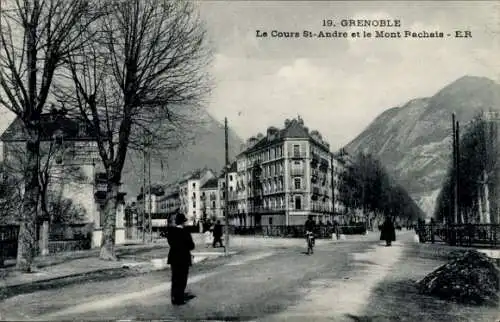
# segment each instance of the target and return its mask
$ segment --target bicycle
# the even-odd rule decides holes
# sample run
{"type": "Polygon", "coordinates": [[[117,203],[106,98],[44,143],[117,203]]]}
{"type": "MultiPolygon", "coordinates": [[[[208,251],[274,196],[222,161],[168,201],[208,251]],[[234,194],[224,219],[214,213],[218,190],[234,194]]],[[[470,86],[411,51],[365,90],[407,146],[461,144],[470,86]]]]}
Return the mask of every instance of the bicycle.
{"type": "Polygon", "coordinates": [[[313,254],[314,240],[314,236],[312,232],[306,232],[307,242],[307,253],[308,255],[313,254]]]}

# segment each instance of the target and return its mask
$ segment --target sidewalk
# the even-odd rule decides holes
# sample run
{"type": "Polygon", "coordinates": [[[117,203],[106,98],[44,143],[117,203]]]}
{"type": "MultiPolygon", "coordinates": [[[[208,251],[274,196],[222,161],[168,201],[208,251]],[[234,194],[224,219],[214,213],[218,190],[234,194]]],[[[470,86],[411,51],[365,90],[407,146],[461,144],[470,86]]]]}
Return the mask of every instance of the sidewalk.
{"type": "MultiPolygon", "coordinates": [[[[168,269],[167,258],[169,249],[168,244],[162,243],[156,243],[158,244],[122,246],[117,246],[118,261],[103,261],[98,258],[99,249],[94,249],[86,251],[70,252],[57,254],[36,258],[35,262],[37,269],[31,273],[22,273],[15,271],[13,266],[0,269],[0,289],[19,286],[27,284],[49,282],[49,281],[72,278],[84,278],[91,275],[108,274],[122,275],[144,273],[159,270],[168,269]]],[[[216,258],[224,255],[224,248],[210,249],[206,249],[199,248],[192,252],[194,259],[194,263],[198,263],[208,259],[216,258]]],[[[234,251],[229,254],[235,254],[234,251]]]]}

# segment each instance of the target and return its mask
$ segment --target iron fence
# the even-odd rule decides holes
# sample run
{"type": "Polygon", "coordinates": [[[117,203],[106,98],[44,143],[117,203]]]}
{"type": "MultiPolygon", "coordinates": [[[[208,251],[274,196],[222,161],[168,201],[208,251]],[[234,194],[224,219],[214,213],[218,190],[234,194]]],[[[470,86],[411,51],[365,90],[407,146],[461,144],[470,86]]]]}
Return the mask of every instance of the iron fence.
{"type": "MultiPolygon", "coordinates": [[[[304,238],[305,234],[305,227],[302,225],[268,225],[264,226],[229,226],[229,233],[235,235],[251,235],[271,237],[301,238],[304,238]]],[[[339,235],[340,234],[348,235],[357,234],[364,234],[367,228],[363,225],[343,225],[341,226],[317,226],[314,232],[316,238],[325,239],[331,238],[333,234],[339,235]]]]}
{"type": "MultiPolygon", "coordinates": [[[[86,224],[64,224],[52,223],[49,227],[49,244],[48,242],[49,253],[55,253],[69,251],[82,250],[91,249],[92,232],[92,225],[86,224]]],[[[19,225],[0,225],[0,266],[3,265],[4,259],[12,259],[16,258],[17,254],[19,230],[19,225]]],[[[40,240],[40,232],[38,226],[36,234],[36,240],[40,240]]],[[[40,254],[40,250],[38,246],[35,251],[36,256],[40,254]]]]}
{"type": "Polygon", "coordinates": [[[426,224],[416,226],[416,233],[418,234],[420,242],[443,243],[451,245],[470,247],[492,247],[496,248],[500,246],[500,224],[460,224],[454,225],[432,224],[426,224]]]}

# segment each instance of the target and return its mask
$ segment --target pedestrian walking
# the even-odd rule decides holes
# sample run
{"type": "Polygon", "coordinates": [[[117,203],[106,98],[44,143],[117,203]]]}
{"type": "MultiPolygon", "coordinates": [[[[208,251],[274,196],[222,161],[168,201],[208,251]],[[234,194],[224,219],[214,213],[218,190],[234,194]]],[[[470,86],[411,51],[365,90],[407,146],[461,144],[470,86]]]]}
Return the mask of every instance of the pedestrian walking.
{"type": "Polygon", "coordinates": [[[168,263],[171,267],[171,301],[173,305],[181,305],[186,303],[187,297],[185,291],[187,284],[189,268],[192,264],[192,257],[191,252],[195,247],[191,234],[184,226],[187,219],[182,213],[178,213],[175,218],[175,226],[171,227],[167,236],[170,248],[168,256],[168,263]]]}
{"type": "Polygon", "coordinates": [[[216,248],[216,243],[220,244],[220,247],[224,247],[224,246],[222,242],[222,234],[223,236],[222,226],[220,222],[220,220],[217,220],[213,230],[213,238],[214,236],[213,243],[213,248],[216,248]]]}
{"type": "Polygon", "coordinates": [[[211,247],[209,246],[213,244],[214,237],[213,239],[213,230],[210,226],[209,230],[208,228],[204,234],[205,244],[205,246],[206,248],[211,247]]]}
{"type": "Polygon", "coordinates": [[[391,246],[392,242],[396,240],[395,237],[395,228],[393,223],[390,217],[386,215],[386,218],[381,228],[381,233],[380,240],[385,240],[386,242],[386,246],[391,246]]]}

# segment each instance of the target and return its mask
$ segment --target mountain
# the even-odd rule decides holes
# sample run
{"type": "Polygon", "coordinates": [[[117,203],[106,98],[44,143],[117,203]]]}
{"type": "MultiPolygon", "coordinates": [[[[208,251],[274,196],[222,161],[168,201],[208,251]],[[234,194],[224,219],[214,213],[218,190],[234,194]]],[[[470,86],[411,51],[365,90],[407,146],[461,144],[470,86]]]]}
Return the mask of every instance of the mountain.
{"type": "MultiPolygon", "coordinates": [[[[207,168],[212,169],[217,175],[222,170],[225,160],[224,126],[220,122],[216,120],[206,111],[202,110],[197,113],[196,117],[200,122],[188,129],[192,132],[193,138],[192,143],[186,145],[175,150],[161,151],[164,156],[162,159],[151,157],[151,183],[166,184],[179,180],[185,173],[198,169],[207,168]]],[[[122,174],[123,185],[122,190],[127,193],[127,198],[135,198],[139,193],[143,184],[144,159],[143,154],[135,151],[128,151],[126,160],[122,174]]],[[[228,135],[229,155],[230,161],[239,153],[244,141],[229,127],[228,135]]]]}
{"type": "Polygon", "coordinates": [[[351,153],[364,152],[372,153],[378,157],[395,180],[403,185],[427,215],[433,215],[435,203],[446,173],[451,156],[451,116],[453,111],[463,130],[465,124],[481,111],[500,110],[500,85],[489,79],[482,77],[464,76],[445,87],[431,97],[413,99],[402,106],[389,109],[376,118],[365,130],[346,146],[346,150],[351,153]]]}
{"type": "MultiPolygon", "coordinates": [[[[151,163],[151,183],[171,183],[181,177],[184,173],[203,168],[209,168],[218,173],[221,171],[225,161],[224,132],[224,127],[220,122],[216,120],[204,109],[192,109],[187,116],[191,119],[196,120],[188,129],[191,134],[193,143],[174,150],[164,151],[159,151],[166,157],[161,161],[156,158],[152,158],[151,163]],[[163,162],[163,172],[161,165],[163,162]]],[[[122,190],[127,193],[127,198],[136,198],[143,184],[143,155],[129,149],[122,174],[122,190]]],[[[244,142],[230,127],[228,132],[229,142],[229,154],[230,160],[235,157],[240,150],[244,142]]],[[[2,119],[0,119],[0,134],[5,131],[15,118],[14,114],[2,106],[0,106],[0,115],[2,115],[2,119]]],[[[3,147],[0,143],[0,153],[3,147]]],[[[4,156],[1,152],[0,156],[4,156]]]]}

